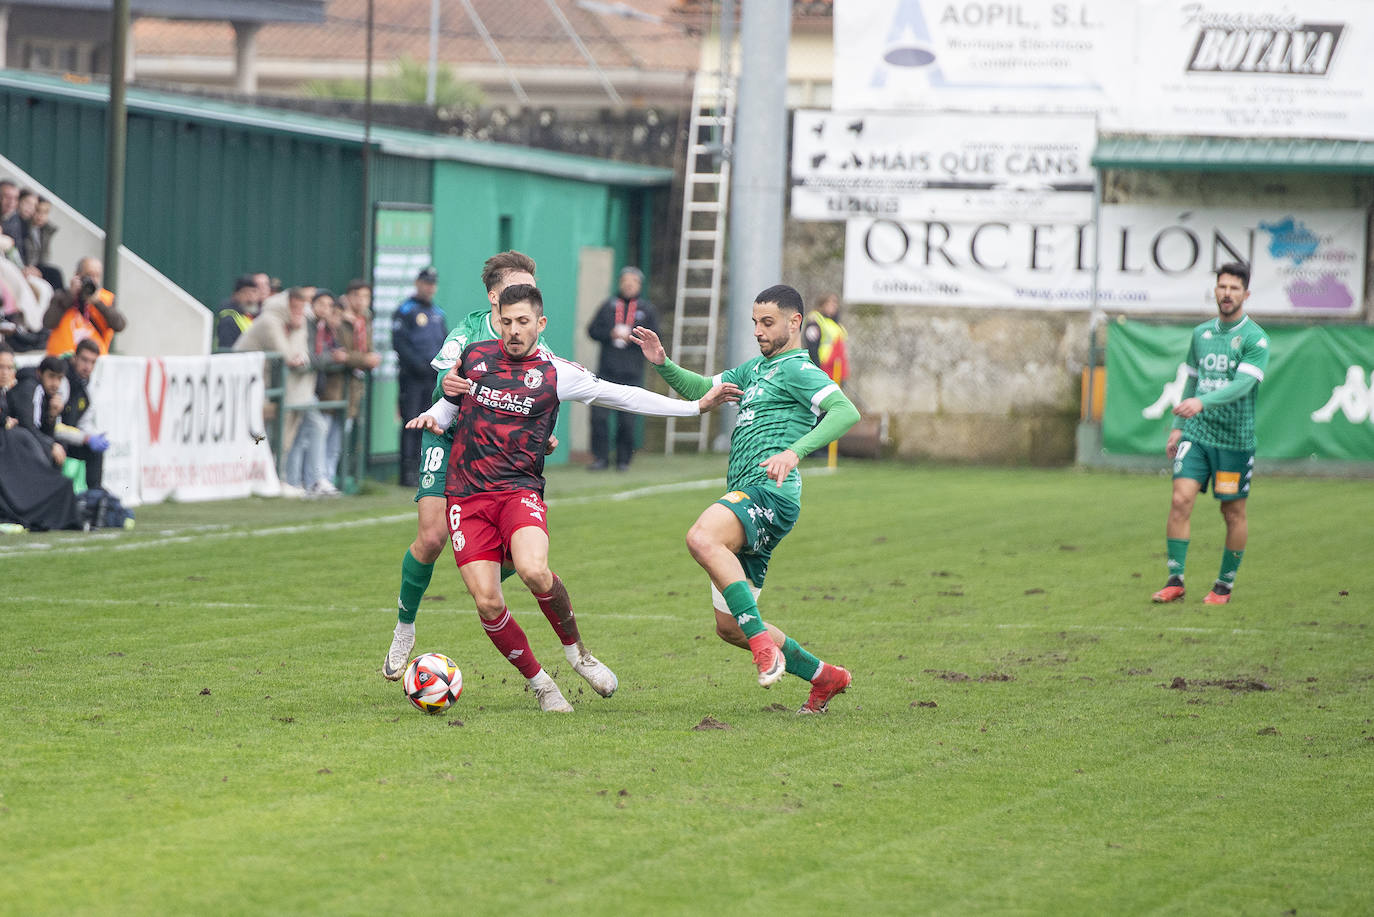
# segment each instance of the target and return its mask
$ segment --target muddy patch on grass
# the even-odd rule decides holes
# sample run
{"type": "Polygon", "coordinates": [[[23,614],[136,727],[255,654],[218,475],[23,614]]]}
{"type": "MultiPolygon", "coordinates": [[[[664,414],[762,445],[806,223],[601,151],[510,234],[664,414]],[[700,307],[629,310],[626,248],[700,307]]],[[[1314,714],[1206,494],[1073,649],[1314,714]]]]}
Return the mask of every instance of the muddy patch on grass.
{"type": "Polygon", "coordinates": [[[939,679],[952,682],[962,682],[970,680],[970,676],[965,673],[948,670],[925,669],[923,673],[930,674],[939,679]]]}
{"type": "Polygon", "coordinates": [[[1239,677],[1223,679],[1195,679],[1189,680],[1180,676],[1173,679],[1169,684],[1160,686],[1173,690],[1179,690],[1183,691],[1214,687],[1232,691],[1244,692],[1259,691],[1272,691],[1274,687],[1265,682],[1249,677],[1239,677]]]}
{"type": "Polygon", "coordinates": [[[710,730],[717,729],[722,730],[731,728],[728,724],[713,717],[708,715],[692,728],[696,731],[710,730]]]}

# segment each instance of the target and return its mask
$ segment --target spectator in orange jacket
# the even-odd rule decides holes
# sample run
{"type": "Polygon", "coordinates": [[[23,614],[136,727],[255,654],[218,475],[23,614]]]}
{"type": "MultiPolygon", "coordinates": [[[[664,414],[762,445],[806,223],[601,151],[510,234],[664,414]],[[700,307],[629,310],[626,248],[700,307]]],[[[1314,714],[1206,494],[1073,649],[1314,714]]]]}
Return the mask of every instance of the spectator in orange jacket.
{"type": "Polygon", "coordinates": [[[44,327],[50,332],[46,352],[52,356],[73,353],[78,342],[84,339],[93,339],[99,345],[101,356],[108,354],[115,333],[124,330],[127,324],[126,318],[115,305],[114,294],[101,285],[103,278],[103,265],[100,260],[92,257],[85,257],[79,261],[68,288],[53,295],[44,317],[44,327]]]}

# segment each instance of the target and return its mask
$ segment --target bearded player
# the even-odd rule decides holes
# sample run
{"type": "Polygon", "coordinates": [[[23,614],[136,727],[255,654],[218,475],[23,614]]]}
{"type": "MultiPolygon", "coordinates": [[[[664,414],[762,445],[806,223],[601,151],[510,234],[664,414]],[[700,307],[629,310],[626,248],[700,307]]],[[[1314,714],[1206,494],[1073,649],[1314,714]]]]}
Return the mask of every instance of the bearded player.
{"type": "Polygon", "coordinates": [[[795,524],[800,510],[801,480],[797,467],[801,457],[841,436],[859,419],[859,412],[822,369],[811,362],[801,339],[803,304],[800,294],[791,286],[777,285],[760,292],[753,306],[754,334],[762,355],[709,380],[670,361],[655,332],[638,326],[630,334],[669,385],[686,398],[701,397],[714,383],[733,383],[742,389],[739,414],[731,438],[726,486],[730,491],[703,511],[686,536],[688,550],[710,578],[717,633],[723,641],[752,652],[760,686],[769,687],[786,672],[811,683],[811,691],[799,714],[825,713],[831,699],[849,686],[852,679],[847,669],[824,663],[775,626],[763,623],[757,604],[772,551],[795,524]]]}
{"type": "MultiPolygon", "coordinates": [[[[449,539],[446,517],[445,479],[453,436],[450,429],[435,433],[428,430],[423,431],[417,495],[418,532],[403,559],[398,600],[397,623],[382,669],[383,677],[393,681],[400,679],[409,659],[416,638],[415,623],[422,599],[432,579],[434,564],[449,539]]],[[[500,339],[498,299],[505,287],[517,284],[534,285],[536,265],[533,259],[523,253],[511,250],[492,255],[484,264],[481,276],[490,306],[472,312],[449,333],[430,365],[439,373],[432,400],[442,398],[442,380],[467,345],[475,341],[500,339]]],[[[556,438],[550,437],[550,452],[556,444],[556,438]]],[[[598,690],[608,687],[611,682],[604,681],[598,690]]],[[[592,670],[579,671],[586,677],[592,670]]]]}
{"type": "MultiPolygon", "coordinates": [[[[696,401],[682,401],[634,387],[603,381],[577,364],[556,357],[536,343],[547,324],[541,292],[532,285],[507,286],[498,299],[502,339],[469,344],[443,382],[445,397],[406,427],[439,431],[455,425],[447,477],[447,518],[455,559],[489,638],[505,658],[526,678],[543,712],[572,712],[571,706],[535,656],[524,633],[509,612],[501,590],[500,563],[508,554],[518,575],[535,596],[563,642],[568,659],[576,669],[580,643],[573,643],[561,623],[572,619],[571,601],[561,581],[548,567],[549,538],[543,497],[545,448],[563,401],[571,400],[653,416],[692,416],[738,398],[739,389],[731,383],[709,386],[696,401]]],[[[610,675],[612,692],[617,684],[609,669],[593,658],[594,667],[610,675]]]]}
{"type": "Polygon", "coordinates": [[[1248,266],[1234,261],[1218,268],[1214,291],[1218,317],[1194,327],[1185,364],[1188,376],[1166,445],[1166,453],[1173,461],[1172,499],[1166,525],[1167,582],[1151,599],[1156,603],[1179,601],[1185,596],[1184,571],[1190,536],[1190,517],[1198,494],[1206,490],[1209,482],[1225,523],[1226,535],[1219,573],[1203,603],[1228,604],[1248,537],[1246,503],[1250,490],[1256,442],[1254,429],[1257,388],[1264,377],[1269,358],[1268,337],[1261,327],[1245,314],[1244,306],[1250,295],[1248,266]]]}

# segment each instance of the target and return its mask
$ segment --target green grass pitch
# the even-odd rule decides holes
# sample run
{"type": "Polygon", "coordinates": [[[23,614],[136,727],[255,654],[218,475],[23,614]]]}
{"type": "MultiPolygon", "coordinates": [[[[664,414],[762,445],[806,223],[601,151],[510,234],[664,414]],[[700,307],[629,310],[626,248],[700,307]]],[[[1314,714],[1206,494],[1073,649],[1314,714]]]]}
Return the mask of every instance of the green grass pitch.
{"type": "Polygon", "coordinates": [[[796,717],[807,686],[790,677],[766,692],[756,686],[748,655],[715,638],[706,580],[682,546],[687,525],[723,490],[724,457],[643,458],[624,476],[561,468],[549,478],[554,569],[566,580],[588,644],[621,678],[614,698],[595,697],[567,667],[549,625],[516,580],[506,594],[540,657],[578,709],[572,716],[541,715],[519,676],[485,639],[449,556],[442,558],[419,618],[417,651],[444,651],[463,667],[465,692],[445,716],[422,716],[378,672],[392,629],[400,559],[415,530],[409,493],[380,485],[356,499],[145,506],[132,533],[0,537],[0,914],[891,914],[1357,914],[1374,912],[1374,566],[1369,563],[1374,482],[1259,477],[1250,504],[1251,540],[1230,606],[1201,604],[1221,557],[1222,523],[1210,496],[1197,504],[1184,603],[1152,607],[1148,595],[1163,582],[1164,476],[843,462],[837,474],[808,473],[800,523],[774,557],[762,613],[822,657],[851,668],[856,681],[824,717],[796,717]]]}

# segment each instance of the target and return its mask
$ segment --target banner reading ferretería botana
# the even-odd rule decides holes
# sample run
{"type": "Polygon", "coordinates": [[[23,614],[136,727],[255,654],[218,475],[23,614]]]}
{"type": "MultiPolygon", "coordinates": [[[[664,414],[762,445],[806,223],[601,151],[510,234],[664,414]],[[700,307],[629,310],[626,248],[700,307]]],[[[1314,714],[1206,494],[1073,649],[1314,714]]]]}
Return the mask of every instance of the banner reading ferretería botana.
{"type": "MultiPolygon", "coordinates": [[[[1266,325],[1271,355],[1264,380],[1259,387],[1256,418],[1257,457],[1276,459],[1316,459],[1374,462],[1374,328],[1363,326],[1329,326],[1302,327],[1266,325]]],[[[1103,451],[1112,454],[1162,454],[1173,416],[1171,412],[1181,399],[1186,377],[1184,366],[1192,325],[1156,325],[1122,320],[1109,326],[1107,349],[1107,379],[1102,428],[1103,451]]]]}

